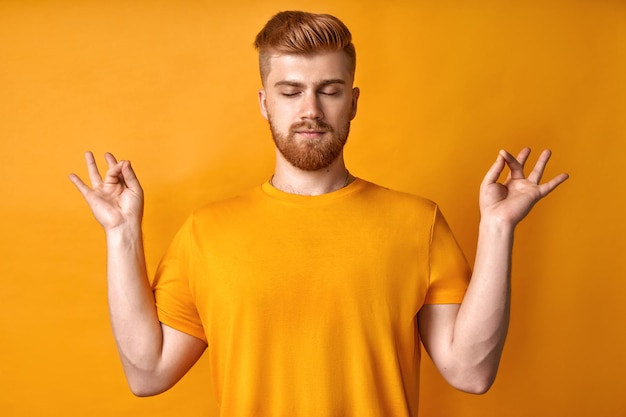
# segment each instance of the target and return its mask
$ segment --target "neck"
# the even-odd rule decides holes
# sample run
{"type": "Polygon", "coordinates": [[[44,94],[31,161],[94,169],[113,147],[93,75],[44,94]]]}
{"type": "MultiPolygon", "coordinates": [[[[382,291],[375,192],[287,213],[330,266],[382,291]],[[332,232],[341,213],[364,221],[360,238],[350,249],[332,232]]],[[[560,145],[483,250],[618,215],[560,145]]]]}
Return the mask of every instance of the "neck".
{"type": "Polygon", "coordinates": [[[305,171],[295,167],[289,163],[279,154],[277,156],[275,172],[270,180],[270,184],[274,187],[287,193],[312,196],[324,194],[338,190],[345,187],[354,179],[345,166],[343,155],[340,155],[332,164],[325,168],[315,171],[305,171]]]}

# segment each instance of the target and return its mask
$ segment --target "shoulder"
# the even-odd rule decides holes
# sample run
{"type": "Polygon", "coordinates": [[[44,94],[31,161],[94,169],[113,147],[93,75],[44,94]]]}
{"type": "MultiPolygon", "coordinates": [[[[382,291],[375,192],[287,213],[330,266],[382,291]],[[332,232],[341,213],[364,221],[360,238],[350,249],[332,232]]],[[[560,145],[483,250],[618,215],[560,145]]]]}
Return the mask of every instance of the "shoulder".
{"type": "Polygon", "coordinates": [[[191,216],[193,218],[200,218],[221,213],[225,214],[230,212],[250,207],[250,205],[259,199],[258,188],[252,188],[241,192],[232,196],[227,197],[208,202],[198,207],[192,211],[191,216]]]}
{"type": "Polygon", "coordinates": [[[403,191],[397,190],[364,180],[360,180],[367,184],[363,189],[363,196],[367,199],[375,200],[377,204],[390,207],[397,207],[402,210],[415,210],[424,211],[432,213],[437,210],[437,204],[433,201],[425,197],[403,191]]]}

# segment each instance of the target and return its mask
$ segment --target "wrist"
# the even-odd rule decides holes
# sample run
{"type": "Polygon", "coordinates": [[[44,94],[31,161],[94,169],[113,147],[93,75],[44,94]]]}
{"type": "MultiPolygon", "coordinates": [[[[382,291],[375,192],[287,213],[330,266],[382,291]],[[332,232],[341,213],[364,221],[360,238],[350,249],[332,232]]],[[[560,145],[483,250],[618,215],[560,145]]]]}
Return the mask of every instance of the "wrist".
{"type": "Polygon", "coordinates": [[[124,223],[124,224],[105,230],[106,240],[110,243],[114,243],[133,242],[142,239],[142,229],[140,223],[124,223]]]}
{"type": "Polygon", "coordinates": [[[496,234],[503,235],[512,235],[514,231],[516,225],[515,223],[500,217],[496,216],[487,216],[481,216],[479,227],[479,231],[482,233],[496,234]]]}

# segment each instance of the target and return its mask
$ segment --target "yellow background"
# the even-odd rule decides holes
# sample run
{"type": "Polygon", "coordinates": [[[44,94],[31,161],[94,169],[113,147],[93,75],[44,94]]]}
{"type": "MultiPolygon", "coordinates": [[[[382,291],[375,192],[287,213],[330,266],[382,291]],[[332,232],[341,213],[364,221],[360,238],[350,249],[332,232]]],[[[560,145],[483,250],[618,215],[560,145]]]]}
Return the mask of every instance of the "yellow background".
{"type": "Polygon", "coordinates": [[[66,175],[74,171],[85,177],[83,151],[93,150],[101,163],[105,150],[132,161],[146,190],[145,239],[150,272],[188,211],[205,202],[235,193],[267,179],[273,166],[273,149],[266,124],[259,114],[255,95],[260,84],[252,40],[265,21],[278,10],[297,8],[336,14],[351,27],[358,53],[357,82],[363,93],[346,152],[351,172],[387,186],[427,196],[440,203],[469,259],[473,259],[478,220],[477,187],[500,147],[516,152],[523,146],[554,149],[548,177],[567,170],[572,178],[534,211],[518,230],[514,257],[512,325],[498,379],[488,395],[477,397],[455,392],[442,381],[427,360],[423,368],[422,415],[435,417],[510,416],[626,416],[623,376],[626,372],[625,187],[623,164],[626,134],[626,3],[619,1],[400,1],[368,2],[324,0],[310,1],[0,1],[0,13],[0,414],[4,416],[203,416],[217,409],[207,380],[210,372],[204,358],[175,389],[157,398],[136,399],[127,390],[110,331],[106,306],[103,234],[66,175]]]}

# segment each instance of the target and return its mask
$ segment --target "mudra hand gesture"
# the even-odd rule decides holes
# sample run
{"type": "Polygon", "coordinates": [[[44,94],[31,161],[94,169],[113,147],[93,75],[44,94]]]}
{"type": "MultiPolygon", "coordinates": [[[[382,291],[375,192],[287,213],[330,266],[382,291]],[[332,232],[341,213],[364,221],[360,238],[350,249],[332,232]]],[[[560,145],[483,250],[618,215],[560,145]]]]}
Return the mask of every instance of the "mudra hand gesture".
{"type": "Polygon", "coordinates": [[[140,225],[143,213],[143,191],[129,161],[122,161],[118,162],[112,154],[106,152],[105,159],[108,164],[108,169],[103,179],[101,176],[92,153],[88,152],[85,156],[91,187],[87,185],[75,174],[69,175],[71,180],[88,203],[95,217],[106,231],[110,231],[124,225],[136,226],[140,225]]]}
{"type": "Polygon", "coordinates": [[[523,148],[516,158],[506,151],[502,150],[484,178],[480,188],[480,211],[483,219],[493,219],[506,225],[514,227],[527,215],[535,204],[550,193],[558,186],[570,177],[563,173],[544,183],[540,183],[552,151],[546,150],[542,152],[527,178],[524,173],[524,166],[531,152],[529,148],[523,148]],[[511,171],[503,183],[496,182],[507,164],[511,171]]]}

